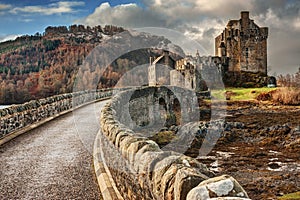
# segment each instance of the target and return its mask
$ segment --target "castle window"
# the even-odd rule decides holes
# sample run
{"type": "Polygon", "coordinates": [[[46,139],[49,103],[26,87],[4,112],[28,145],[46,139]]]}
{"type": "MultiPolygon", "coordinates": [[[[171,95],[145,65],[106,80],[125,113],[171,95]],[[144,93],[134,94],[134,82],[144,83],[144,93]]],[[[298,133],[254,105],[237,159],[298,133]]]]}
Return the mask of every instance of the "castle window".
{"type": "Polygon", "coordinates": [[[235,30],[235,35],[238,36],[238,29],[235,30]]]}
{"type": "Polygon", "coordinates": [[[250,49],[246,48],[246,55],[245,53],[247,59],[249,56],[249,50],[250,49]]]}

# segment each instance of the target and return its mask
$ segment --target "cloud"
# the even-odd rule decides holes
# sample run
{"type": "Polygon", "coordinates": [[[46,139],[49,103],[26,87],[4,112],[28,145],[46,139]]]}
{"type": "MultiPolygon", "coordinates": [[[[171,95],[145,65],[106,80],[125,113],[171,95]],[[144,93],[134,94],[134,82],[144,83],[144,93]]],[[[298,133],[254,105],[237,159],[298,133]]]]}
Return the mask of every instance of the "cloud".
{"type": "Polygon", "coordinates": [[[142,0],[143,7],[133,3],[129,4],[123,4],[113,7],[108,3],[104,3],[97,7],[92,14],[75,22],[93,26],[98,25],[112,24],[129,28],[152,27],[160,27],[169,28],[180,32],[197,41],[212,55],[214,54],[214,38],[223,30],[230,19],[240,19],[240,11],[245,10],[250,11],[250,18],[255,20],[255,23],[262,27],[265,26],[269,27],[268,51],[269,55],[268,59],[273,71],[280,73],[287,73],[283,70],[297,71],[300,63],[300,57],[295,55],[300,54],[300,45],[299,41],[300,29],[300,1],[290,0],[274,0],[271,2],[263,0],[249,0],[245,1],[227,0],[146,0],[142,0]],[[279,62],[277,58],[285,58],[279,62]]]}
{"type": "Polygon", "coordinates": [[[231,0],[225,0],[227,1],[221,0],[184,0],[186,1],[178,0],[169,0],[165,1],[155,0],[143,0],[144,4],[153,10],[158,11],[162,13],[163,12],[169,16],[167,17],[175,18],[188,19],[194,21],[200,19],[194,18],[201,16],[220,17],[227,16],[228,18],[228,13],[234,14],[237,10],[238,11],[246,9],[250,9],[254,6],[250,3],[254,1],[254,0],[241,1],[231,0]]]}
{"type": "Polygon", "coordinates": [[[50,15],[56,14],[71,13],[76,12],[75,8],[73,7],[82,6],[86,4],[82,1],[60,1],[62,2],[53,3],[46,6],[32,6],[16,7],[10,10],[10,12],[13,14],[24,13],[30,13],[32,14],[37,13],[35,14],[50,15]]]}
{"type": "Polygon", "coordinates": [[[0,42],[4,42],[10,40],[14,40],[18,37],[22,35],[6,35],[4,36],[0,36],[0,42]]]}
{"type": "Polygon", "coordinates": [[[88,25],[93,26],[101,24],[112,24],[120,26],[124,26],[132,28],[134,27],[157,26],[166,26],[166,21],[159,15],[157,15],[153,12],[147,11],[140,7],[136,4],[132,3],[128,4],[124,4],[113,7],[112,8],[108,2],[102,4],[95,9],[94,13],[82,19],[77,20],[76,23],[80,23],[88,25]]]}
{"type": "Polygon", "coordinates": [[[10,4],[1,4],[0,2],[0,16],[6,14],[4,13],[12,7],[10,4]]]}
{"type": "Polygon", "coordinates": [[[186,1],[178,0],[143,0],[144,8],[140,7],[136,4],[132,3],[130,4],[123,4],[113,7],[108,3],[103,3],[95,9],[94,13],[82,19],[76,21],[77,23],[81,23],[93,26],[93,25],[104,24],[112,24],[122,26],[129,28],[142,27],[149,27],[153,26],[158,27],[164,27],[174,29],[193,36],[194,38],[206,36],[205,31],[211,31],[213,27],[214,30],[221,30],[228,19],[228,17],[239,17],[239,11],[251,7],[251,3],[255,0],[250,0],[245,3],[234,0],[213,0],[215,1],[207,0],[184,0],[186,1]],[[198,29],[198,35],[192,30],[196,28],[198,29]],[[227,16],[227,18],[223,19],[222,15],[227,16]]]}
{"type": "Polygon", "coordinates": [[[28,23],[34,21],[34,20],[29,18],[23,18],[25,19],[20,19],[18,20],[26,23],[28,23]]]}
{"type": "Polygon", "coordinates": [[[2,10],[6,10],[12,7],[10,6],[12,5],[6,4],[0,4],[0,12],[2,10]]]}

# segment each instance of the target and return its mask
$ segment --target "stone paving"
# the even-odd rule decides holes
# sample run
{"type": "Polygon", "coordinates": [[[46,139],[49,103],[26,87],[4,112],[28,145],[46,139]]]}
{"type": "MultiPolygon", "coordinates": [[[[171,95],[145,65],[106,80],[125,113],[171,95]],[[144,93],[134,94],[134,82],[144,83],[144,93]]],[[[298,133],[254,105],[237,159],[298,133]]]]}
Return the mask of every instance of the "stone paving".
{"type": "Polygon", "coordinates": [[[101,196],[93,168],[93,158],[91,152],[95,137],[100,125],[96,122],[101,108],[105,102],[97,102],[99,103],[88,105],[73,112],[60,117],[55,120],[45,124],[28,132],[1,146],[0,147],[0,199],[99,199],[101,196]]]}

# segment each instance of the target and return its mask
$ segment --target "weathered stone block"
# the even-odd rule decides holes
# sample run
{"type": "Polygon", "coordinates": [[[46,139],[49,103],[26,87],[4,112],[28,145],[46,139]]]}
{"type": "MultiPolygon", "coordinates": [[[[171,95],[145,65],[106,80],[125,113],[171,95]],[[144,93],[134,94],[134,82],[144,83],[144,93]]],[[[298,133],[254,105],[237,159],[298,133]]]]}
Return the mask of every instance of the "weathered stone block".
{"type": "Polygon", "coordinates": [[[139,174],[139,166],[141,161],[144,160],[144,154],[148,152],[162,152],[162,151],[159,147],[155,142],[151,140],[146,140],[147,144],[142,147],[136,154],[134,158],[133,166],[135,171],[137,171],[139,174]]]}
{"type": "MultiPolygon", "coordinates": [[[[180,155],[174,155],[166,157],[164,159],[156,163],[153,173],[152,180],[153,186],[153,190],[154,194],[158,197],[163,198],[163,193],[161,190],[161,185],[162,177],[171,166],[173,164],[179,164],[180,162],[180,155]]],[[[174,177],[177,174],[173,174],[174,177]]]]}
{"type": "Polygon", "coordinates": [[[147,138],[140,138],[138,141],[134,142],[131,144],[130,145],[127,150],[127,157],[129,161],[129,162],[133,167],[135,157],[137,152],[143,147],[148,144],[147,142],[147,138]]]}
{"type": "Polygon", "coordinates": [[[131,136],[126,136],[120,143],[120,145],[119,149],[124,158],[126,158],[127,161],[129,161],[128,153],[128,149],[130,145],[136,142],[141,140],[145,140],[144,138],[140,138],[130,135],[131,136]]]}
{"type": "Polygon", "coordinates": [[[234,197],[239,198],[249,198],[247,194],[240,184],[233,178],[232,177],[227,175],[217,177],[208,179],[204,181],[203,181],[196,187],[189,192],[187,196],[187,199],[191,200],[195,199],[200,200],[204,200],[215,197],[228,197],[229,199],[234,197]]]}
{"type": "Polygon", "coordinates": [[[179,169],[175,177],[174,190],[174,199],[177,200],[185,200],[187,196],[191,189],[195,187],[201,182],[207,179],[208,177],[202,174],[197,170],[194,168],[186,167],[182,167],[184,168],[179,169]]]}
{"type": "Polygon", "coordinates": [[[123,132],[122,132],[117,135],[115,144],[116,148],[118,148],[119,149],[121,145],[120,144],[125,138],[129,136],[133,136],[133,134],[127,131],[123,132]]]}

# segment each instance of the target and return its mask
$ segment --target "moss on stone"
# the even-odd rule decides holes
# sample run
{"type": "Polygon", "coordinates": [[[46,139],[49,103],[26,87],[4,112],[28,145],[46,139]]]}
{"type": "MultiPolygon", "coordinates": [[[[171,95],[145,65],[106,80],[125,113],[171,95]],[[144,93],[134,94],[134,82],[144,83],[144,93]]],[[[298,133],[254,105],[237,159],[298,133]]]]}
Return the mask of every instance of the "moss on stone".
{"type": "Polygon", "coordinates": [[[177,139],[177,137],[174,131],[163,131],[161,132],[160,132],[152,136],[150,139],[154,141],[161,147],[166,145],[172,141],[177,139]]]}

